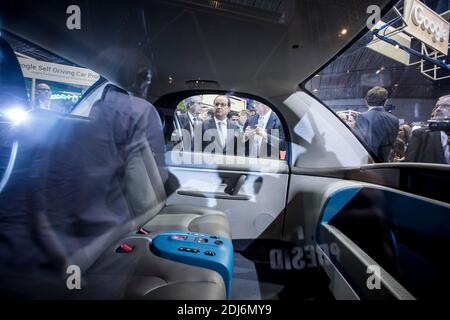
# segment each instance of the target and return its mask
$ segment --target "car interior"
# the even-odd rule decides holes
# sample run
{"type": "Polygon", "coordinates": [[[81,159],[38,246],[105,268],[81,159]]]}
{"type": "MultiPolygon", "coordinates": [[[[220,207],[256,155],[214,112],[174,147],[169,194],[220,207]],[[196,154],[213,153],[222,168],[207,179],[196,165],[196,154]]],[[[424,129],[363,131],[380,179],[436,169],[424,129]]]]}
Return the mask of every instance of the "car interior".
{"type": "MultiPolygon", "coordinates": [[[[450,280],[445,252],[450,244],[450,165],[432,163],[384,162],[308,86],[366,33],[367,6],[379,5],[382,16],[391,12],[398,2],[385,0],[217,1],[165,0],[145,1],[44,1],[37,6],[29,0],[0,3],[0,111],[23,106],[19,122],[0,113],[0,298],[28,299],[284,300],[402,300],[431,299],[444,296],[450,280]],[[243,144],[244,154],[217,151],[214,155],[184,144],[187,140],[181,133],[191,98],[200,97],[204,108],[198,113],[206,124],[207,110],[216,108],[216,100],[226,96],[237,117],[247,104],[265,106],[283,135],[271,136],[280,148],[267,157],[249,155],[251,147],[243,144]],[[64,60],[67,66],[89,68],[100,76],[66,112],[33,108],[20,48],[33,48],[35,54],[64,60]],[[81,7],[81,30],[68,30],[66,8],[75,3],[81,7]],[[71,284],[84,290],[71,290],[68,278],[74,265],[82,279],[71,284]],[[374,273],[382,286],[375,289],[369,284],[374,273]],[[338,35],[344,24],[349,31],[338,35]]],[[[448,81],[438,86],[443,93],[450,88],[448,81]]],[[[241,123],[241,135],[249,124],[241,123]]]]}

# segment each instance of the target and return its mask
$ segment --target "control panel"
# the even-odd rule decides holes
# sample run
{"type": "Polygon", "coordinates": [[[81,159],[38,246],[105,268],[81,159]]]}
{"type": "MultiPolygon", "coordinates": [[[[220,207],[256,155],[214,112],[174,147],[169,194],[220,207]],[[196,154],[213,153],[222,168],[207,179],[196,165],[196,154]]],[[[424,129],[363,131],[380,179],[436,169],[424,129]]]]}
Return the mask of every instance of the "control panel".
{"type": "Polygon", "coordinates": [[[228,299],[230,295],[233,269],[233,249],[232,240],[212,235],[192,232],[176,231],[171,231],[162,233],[152,239],[151,249],[154,253],[163,258],[187,264],[210,269],[219,273],[223,277],[226,287],[227,295],[228,299]]]}

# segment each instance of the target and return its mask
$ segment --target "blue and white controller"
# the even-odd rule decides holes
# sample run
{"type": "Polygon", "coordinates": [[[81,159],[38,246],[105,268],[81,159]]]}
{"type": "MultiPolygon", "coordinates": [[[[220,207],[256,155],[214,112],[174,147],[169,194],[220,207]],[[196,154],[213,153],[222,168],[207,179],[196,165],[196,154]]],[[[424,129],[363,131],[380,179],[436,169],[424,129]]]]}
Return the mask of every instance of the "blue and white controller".
{"type": "Polygon", "coordinates": [[[152,239],[152,249],[154,253],[163,258],[187,264],[210,269],[219,273],[224,280],[226,286],[227,298],[230,297],[231,284],[232,280],[234,258],[232,241],[229,239],[201,233],[178,231],[168,231],[160,234],[152,239]]]}

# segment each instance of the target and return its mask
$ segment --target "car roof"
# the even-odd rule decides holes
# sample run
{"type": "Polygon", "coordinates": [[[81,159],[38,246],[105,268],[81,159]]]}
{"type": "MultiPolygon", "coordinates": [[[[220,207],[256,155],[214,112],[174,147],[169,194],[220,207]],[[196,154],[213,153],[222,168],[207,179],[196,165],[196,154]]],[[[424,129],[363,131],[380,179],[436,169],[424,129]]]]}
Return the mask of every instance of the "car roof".
{"type": "Polygon", "coordinates": [[[36,4],[30,1],[16,0],[3,4],[3,26],[6,30],[80,65],[96,71],[112,82],[131,92],[136,91],[140,80],[151,77],[150,96],[157,97],[176,91],[205,88],[249,93],[267,98],[289,94],[296,90],[299,84],[333,57],[366,27],[366,10],[369,5],[379,5],[382,9],[393,1],[383,0],[314,0],[249,1],[204,1],[173,0],[167,1],[85,1],[78,3],[81,11],[81,30],[69,30],[65,23],[70,14],[66,14],[67,7],[78,2],[71,0],[53,1],[36,4]],[[344,28],[348,30],[344,37],[339,32],[344,28]]]}

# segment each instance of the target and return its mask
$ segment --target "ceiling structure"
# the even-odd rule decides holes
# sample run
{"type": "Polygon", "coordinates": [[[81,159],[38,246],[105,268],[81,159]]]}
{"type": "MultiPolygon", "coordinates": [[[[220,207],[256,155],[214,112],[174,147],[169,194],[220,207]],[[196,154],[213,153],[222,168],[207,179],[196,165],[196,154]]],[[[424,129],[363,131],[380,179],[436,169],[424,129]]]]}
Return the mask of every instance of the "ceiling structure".
{"type": "Polygon", "coordinates": [[[366,10],[369,5],[378,4],[382,9],[393,1],[381,0],[285,0],[273,1],[251,0],[205,0],[135,1],[68,0],[37,2],[29,0],[13,0],[0,3],[0,21],[4,29],[76,64],[96,71],[111,81],[130,91],[137,91],[143,80],[151,80],[150,95],[157,97],[171,92],[189,89],[191,84],[201,79],[199,86],[212,84],[214,88],[237,92],[246,92],[266,98],[290,94],[306,79],[329,60],[365,28],[366,10]],[[68,5],[78,5],[81,10],[81,30],[69,30],[66,25],[68,5]],[[340,33],[344,28],[348,31],[344,36],[340,33]]]}
{"type": "Polygon", "coordinates": [[[29,58],[47,62],[62,64],[67,65],[77,65],[64,59],[58,56],[29,43],[20,39],[9,33],[5,32],[3,35],[7,41],[14,50],[18,56],[28,57],[29,58]]]}
{"type": "MultiPolygon", "coordinates": [[[[368,33],[348,49],[348,50],[327,66],[308,82],[305,87],[312,92],[320,99],[324,101],[344,99],[363,98],[368,89],[377,85],[386,87],[391,94],[390,98],[427,99],[435,99],[441,95],[450,93],[450,79],[435,81],[428,78],[420,72],[420,65],[407,66],[370,49],[365,46],[372,41],[372,35],[368,33]]],[[[446,12],[450,7],[449,1],[423,1],[438,13],[446,12]]],[[[382,20],[389,21],[395,17],[392,9],[382,20]]],[[[417,42],[413,42],[413,48],[420,51],[420,46],[417,42]]],[[[418,61],[412,57],[410,62],[418,61]]]]}

